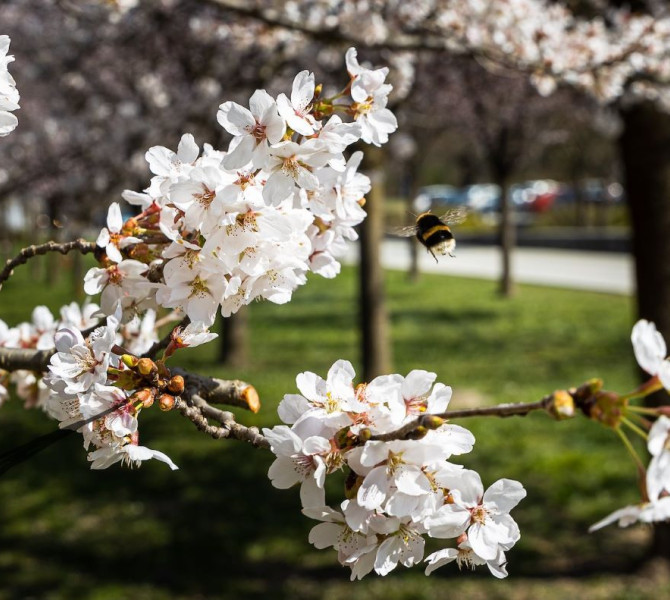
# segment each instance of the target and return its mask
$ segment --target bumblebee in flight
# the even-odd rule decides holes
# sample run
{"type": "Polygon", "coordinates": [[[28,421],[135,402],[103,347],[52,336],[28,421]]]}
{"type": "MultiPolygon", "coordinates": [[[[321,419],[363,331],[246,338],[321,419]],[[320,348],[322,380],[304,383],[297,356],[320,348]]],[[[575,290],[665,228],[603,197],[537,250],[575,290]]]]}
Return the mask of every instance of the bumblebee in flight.
{"type": "Polygon", "coordinates": [[[417,215],[415,225],[399,228],[393,232],[397,235],[405,238],[415,234],[420,243],[425,246],[437,262],[436,253],[453,256],[453,250],[455,249],[456,241],[451,231],[450,226],[464,221],[467,215],[467,209],[463,207],[457,207],[438,217],[430,212],[425,212],[417,215]]]}

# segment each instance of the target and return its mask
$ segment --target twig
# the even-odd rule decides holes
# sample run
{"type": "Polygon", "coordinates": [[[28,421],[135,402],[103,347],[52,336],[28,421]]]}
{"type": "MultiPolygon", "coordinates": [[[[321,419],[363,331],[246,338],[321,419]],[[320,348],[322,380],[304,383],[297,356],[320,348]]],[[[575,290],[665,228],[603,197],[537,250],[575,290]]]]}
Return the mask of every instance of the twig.
{"type": "Polygon", "coordinates": [[[450,411],[435,415],[423,415],[415,420],[396,430],[385,434],[372,435],[370,439],[377,441],[384,441],[399,440],[411,438],[411,434],[415,432],[421,428],[425,428],[430,419],[436,417],[448,420],[459,418],[463,418],[481,416],[495,416],[499,417],[524,416],[536,410],[547,410],[553,401],[553,393],[544,397],[539,401],[531,403],[519,403],[501,404],[496,406],[450,411]]]}
{"type": "Polygon", "coordinates": [[[91,417],[74,422],[61,428],[36,438],[26,443],[0,453],[0,476],[4,475],[9,469],[27,460],[38,453],[71,434],[75,432],[80,428],[109,414],[119,409],[120,405],[115,405],[102,412],[91,417]]]}
{"type": "Polygon", "coordinates": [[[270,445],[269,441],[260,433],[256,427],[247,427],[236,422],[232,413],[212,407],[207,401],[197,394],[193,394],[187,400],[183,400],[176,406],[180,413],[191,421],[200,430],[216,439],[229,438],[248,442],[254,446],[269,449],[270,445]],[[221,426],[209,425],[208,418],[220,424],[221,426]]]}
{"type": "MultiPolygon", "coordinates": [[[[175,367],[170,370],[173,375],[181,375],[185,381],[186,395],[198,395],[210,403],[217,404],[224,404],[243,408],[252,412],[257,413],[260,409],[260,400],[257,392],[253,385],[240,380],[223,380],[193,373],[179,367],[175,367]]],[[[45,350],[6,348],[0,348],[0,370],[13,371],[26,369],[37,372],[46,372],[51,356],[55,353],[55,349],[45,350]]]]}
{"type": "Polygon", "coordinates": [[[41,350],[17,348],[0,348],[0,369],[6,371],[27,370],[39,372],[46,371],[48,365],[51,357],[55,353],[55,349],[45,350],[41,350]]]}
{"type": "Polygon", "coordinates": [[[260,409],[260,401],[257,390],[249,383],[239,380],[222,380],[189,372],[178,367],[170,369],[172,374],[181,375],[185,380],[185,397],[197,395],[209,403],[241,407],[256,414],[260,409]]]}
{"type": "Polygon", "coordinates": [[[96,249],[97,245],[80,238],[71,242],[59,243],[52,241],[39,245],[32,245],[21,250],[19,254],[14,258],[6,261],[5,266],[0,273],[0,286],[12,275],[13,269],[20,265],[24,264],[30,259],[39,255],[44,255],[50,252],[58,252],[64,255],[75,249],[83,254],[91,253],[96,249]]]}
{"type": "MultiPolygon", "coordinates": [[[[396,31],[380,40],[371,40],[342,30],[338,25],[326,26],[293,20],[280,10],[250,5],[249,0],[205,0],[210,4],[241,17],[253,19],[270,27],[281,28],[298,33],[322,42],[345,43],[361,48],[397,51],[421,51],[452,54],[490,62],[501,68],[529,74],[540,71],[558,79],[565,80],[565,74],[558,71],[543,59],[529,62],[514,58],[510,53],[499,47],[476,47],[469,43],[466,35],[462,31],[433,29],[428,26],[423,31],[412,33],[396,31]]],[[[645,36],[654,28],[650,23],[641,31],[636,39],[629,42],[629,45],[614,55],[593,64],[575,65],[570,71],[579,74],[592,73],[597,77],[601,70],[623,62],[640,49],[645,36]]],[[[653,83],[666,84],[665,77],[646,74],[653,83]]],[[[625,87],[630,87],[636,76],[628,77],[625,87]]]]}

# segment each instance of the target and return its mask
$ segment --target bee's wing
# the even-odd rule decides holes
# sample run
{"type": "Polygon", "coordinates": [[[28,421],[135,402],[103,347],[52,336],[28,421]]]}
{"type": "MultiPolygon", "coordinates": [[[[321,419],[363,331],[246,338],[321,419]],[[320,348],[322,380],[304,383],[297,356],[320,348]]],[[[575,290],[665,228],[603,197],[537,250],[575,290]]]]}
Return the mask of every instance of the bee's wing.
{"type": "Polygon", "coordinates": [[[449,225],[453,225],[461,223],[467,219],[468,213],[468,208],[464,206],[460,206],[449,210],[444,213],[440,218],[445,224],[449,225]]]}
{"type": "Polygon", "coordinates": [[[416,234],[417,230],[416,225],[408,225],[410,226],[399,227],[391,229],[390,232],[393,235],[401,237],[409,237],[416,234]]]}

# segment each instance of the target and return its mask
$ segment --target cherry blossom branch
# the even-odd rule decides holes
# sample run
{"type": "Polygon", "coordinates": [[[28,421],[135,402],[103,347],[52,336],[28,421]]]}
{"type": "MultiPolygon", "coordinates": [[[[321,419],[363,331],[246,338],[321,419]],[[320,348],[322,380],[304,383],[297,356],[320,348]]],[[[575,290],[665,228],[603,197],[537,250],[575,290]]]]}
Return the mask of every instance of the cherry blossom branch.
{"type": "Polygon", "coordinates": [[[260,433],[256,427],[247,427],[236,422],[232,413],[227,411],[223,411],[212,406],[198,394],[192,394],[178,403],[176,407],[182,415],[191,421],[197,429],[211,436],[216,439],[227,438],[248,442],[254,446],[269,449],[271,443],[260,433]],[[220,425],[210,425],[209,420],[216,421],[220,425]]]}
{"type": "Polygon", "coordinates": [[[370,48],[401,50],[446,50],[447,46],[446,37],[438,38],[430,36],[411,35],[395,33],[392,40],[378,41],[373,41],[360,37],[345,34],[336,27],[324,27],[303,22],[299,22],[283,16],[280,11],[252,6],[245,0],[207,0],[210,4],[243,17],[254,19],[269,26],[287,29],[313,37],[325,42],[339,42],[360,45],[370,48]]]}
{"type": "MultiPolygon", "coordinates": [[[[260,400],[257,392],[253,385],[240,380],[223,380],[193,373],[175,366],[171,371],[173,375],[181,375],[185,382],[185,396],[198,395],[207,402],[215,404],[223,404],[246,409],[256,413],[260,410],[260,400]]],[[[46,372],[51,356],[55,353],[53,349],[43,350],[7,348],[0,348],[0,370],[8,371],[25,370],[40,372],[46,372]]]]}
{"type": "Polygon", "coordinates": [[[64,255],[73,250],[77,250],[83,254],[91,253],[97,248],[96,244],[80,238],[71,242],[61,243],[50,241],[40,245],[32,245],[21,250],[19,254],[15,257],[6,261],[5,266],[0,273],[0,287],[13,273],[13,269],[20,265],[27,263],[28,260],[36,256],[44,255],[50,252],[58,252],[64,255]]]}
{"type": "Polygon", "coordinates": [[[240,407],[255,413],[260,410],[260,402],[258,393],[252,385],[246,382],[238,380],[223,380],[192,373],[180,368],[174,368],[170,371],[176,375],[181,375],[185,381],[185,389],[184,396],[188,398],[196,395],[206,402],[240,407]]]}
{"type": "Polygon", "coordinates": [[[459,418],[464,418],[480,416],[495,416],[499,417],[524,416],[536,410],[546,410],[550,408],[554,400],[554,394],[545,395],[540,401],[529,403],[511,403],[494,406],[450,411],[435,415],[429,414],[421,416],[397,430],[383,434],[373,435],[368,439],[376,441],[387,441],[411,438],[413,434],[433,428],[429,423],[436,418],[449,420],[459,418]]]}
{"type": "MultiPolygon", "coordinates": [[[[337,24],[328,26],[293,20],[277,9],[250,5],[247,0],[206,0],[211,4],[225,11],[247,18],[251,18],[268,26],[290,30],[324,42],[353,44],[354,46],[395,51],[409,51],[446,52],[489,62],[499,68],[508,69],[530,75],[542,72],[561,81],[565,79],[565,73],[556,70],[550,62],[541,56],[539,60],[527,61],[519,57],[515,57],[514,53],[494,46],[489,47],[473,45],[464,33],[470,24],[477,26],[479,21],[474,20],[457,29],[439,28],[426,19],[421,32],[409,33],[394,30],[382,39],[373,40],[344,31],[337,24]]],[[[626,45],[617,52],[599,60],[594,59],[586,64],[572,66],[569,71],[574,75],[592,73],[596,79],[600,71],[628,61],[632,55],[645,49],[644,40],[655,31],[651,23],[640,29],[635,39],[628,40],[626,45]]],[[[665,85],[668,78],[659,73],[653,74],[646,73],[646,77],[651,83],[665,85]]],[[[635,76],[627,78],[624,88],[628,89],[636,80],[635,76]]],[[[575,25],[571,25],[566,31],[571,31],[575,25]]],[[[542,46],[538,44],[538,51],[542,51],[542,46]]]]}
{"type": "Polygon", "coordinates": [[[46,370],[51,356],[55,353],[55,349],[41,350],[17,348],[0,348],[0,370],[8,371],[27,370],[41,372],[46,370]]]}

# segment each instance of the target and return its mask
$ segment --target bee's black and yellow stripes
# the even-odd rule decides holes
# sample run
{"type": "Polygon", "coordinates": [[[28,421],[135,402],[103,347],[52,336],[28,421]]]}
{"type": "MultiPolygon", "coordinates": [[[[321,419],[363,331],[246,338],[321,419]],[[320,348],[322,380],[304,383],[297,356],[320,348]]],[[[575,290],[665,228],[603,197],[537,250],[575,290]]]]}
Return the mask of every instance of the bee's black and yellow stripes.
{"type": "Polygon", "coordinates": [[[417,218],[416,224],[417,228],[417,237],[421,243],[430,249],[442,242],[450,240],[454,238],[449,227],[438,217],[430,213],[422,213],[417,218]]]}

